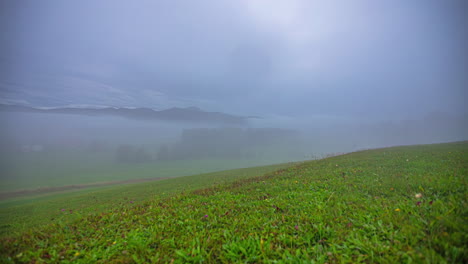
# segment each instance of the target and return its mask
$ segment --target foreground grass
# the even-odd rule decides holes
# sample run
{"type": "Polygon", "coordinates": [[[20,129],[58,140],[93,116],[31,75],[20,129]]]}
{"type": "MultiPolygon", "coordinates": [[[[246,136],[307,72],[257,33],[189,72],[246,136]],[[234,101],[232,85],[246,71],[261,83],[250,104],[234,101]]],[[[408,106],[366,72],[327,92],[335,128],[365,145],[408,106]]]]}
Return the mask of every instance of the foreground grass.
{"type": "Polygon", "coordinates": [[[16,233],[54,221],[69,221],[82,218],[87,215],[116,208],[130,207],[151,199],[160,199],[172,195],[214,185],[220,185],[247,178],[260,176],[283,168],[290,167],[292,163],[286,163],[267,166],[238,169],[190,176],[144,183],[94,188],[76,191],[72,191],[11,199],[0,202],[0,235],[16,233]]]}
{"type": "Polygon", "coordinates": [[[323,263],[410,263],[463,263],[468,261],[468,242],[467,207],[468,143],[460,143],[392,148],[360,152],[301,164],[263,176],[239,180],[233,183],[218,184],[194,191],[171,195],[84,216],[73,222],[54,222],[44,227],[1,239],[0,260],[7,263],[20,262],[127,263],[169,262],[180,263],[308,263],[312,262],[323,263]]]}

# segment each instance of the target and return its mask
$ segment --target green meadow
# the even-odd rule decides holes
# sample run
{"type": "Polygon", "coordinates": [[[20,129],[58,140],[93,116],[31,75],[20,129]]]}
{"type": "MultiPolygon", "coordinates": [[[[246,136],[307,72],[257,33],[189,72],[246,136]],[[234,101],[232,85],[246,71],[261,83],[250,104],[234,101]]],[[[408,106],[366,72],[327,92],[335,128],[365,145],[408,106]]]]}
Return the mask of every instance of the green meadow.
{"type": "Polygon", "coordinates": [[[217,171],[256,166],[285,162],[288,158],[275,157],[251,159],[231,158],[206,158],[168,161],[155,161],[140,163],[116,163],[112,152],[98,153],[87,153],[83,151],[51,151],[49,152],[2,154],[0,161],[1,174],[0,185],[0,193],[21,190],[31,190],[41,188],[58,187],[74,185],[84,185],[120,181],[174,177],[192,175],[217,171]]]}
{"type": "Polygon", "coordinates": [[[254,177],[268,173],[291,166],[291,163],[283,163],[269,166],[230,170],[204,174],[182,177],[176,179],[168,179],[135,184],[130,184],[91,188],[73,191],[47,193],[40,195],[21,197],[0,201],[0,234],[8,234],[14,232],[20,232],[33,227],[54,221],[68,221],[72,219],[79,219],[84,215],[104,211],[115,206],[133,206],[134,204],[153,199],[167,197],[177,193],[181,193],[211,186],[216,186],[247,178],[254,177]]]}
{"type": "Polygon", "coordinates": [[[1,236],[0,241],[0,263],[468,263],[468,209],[467,204],[468,142],[455,143],[397,147],[364,151],[313,161],[225,171],[136,184],[105,187],[6,200],[0,203],[1,236]]]}

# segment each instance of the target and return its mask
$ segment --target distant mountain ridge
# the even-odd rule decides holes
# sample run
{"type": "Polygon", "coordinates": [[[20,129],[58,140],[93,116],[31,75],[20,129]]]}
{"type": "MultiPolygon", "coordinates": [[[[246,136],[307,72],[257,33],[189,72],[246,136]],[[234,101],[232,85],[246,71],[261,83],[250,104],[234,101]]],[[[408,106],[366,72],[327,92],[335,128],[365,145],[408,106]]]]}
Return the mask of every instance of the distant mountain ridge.
{"type": "Polygon", "coordinates": [[[52,108],[34,107],[18,105],[0,104],[0,111],[11,112],[47,113],[62,114],[84,115],[89,116],[118,116],[131,119],[168,121],[181,122],[210,123],[241,124],[246,124],[249,118],[255,118],[253,117],[246,117],[233,115],[220,112],[207,112],[195,107],[180,108],[176,107],[158,111],[150,108],[136,108],[114,107],[98,107],[94,108],[89,106],[87,107],[60,107],[52,108]]]}

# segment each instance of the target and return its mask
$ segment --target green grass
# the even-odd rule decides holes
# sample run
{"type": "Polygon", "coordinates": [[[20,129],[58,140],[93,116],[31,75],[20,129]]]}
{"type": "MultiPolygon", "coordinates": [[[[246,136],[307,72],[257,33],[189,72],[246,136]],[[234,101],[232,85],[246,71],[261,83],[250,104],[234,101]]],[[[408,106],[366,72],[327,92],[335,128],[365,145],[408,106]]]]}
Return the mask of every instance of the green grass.
{"type": "Polygon", "coordinates": [[[181,193],[213,185],[225,184],[236,180],[263,175],[284,168],[291,166],[291,163],[286,163],[267,166],[239,169],[189,176],[151,182],[85,189],[85,190],[72,191],[17,198],[8,200],[0,201],[0,234],[9,234],[13,232],[20,232],[32,227],[36,227],[40,225],[54,221],[68,221],[74,219],[78,219],[85,215],[102,211],[113,207],[130,206],[151,199],[166,197],[175,193],[181,193]],[[61,210],[65,208],[65,212],[61,210]]]}
{"type": "Polygon", "coordinates": [[[101,182],[120,181],[136,179],[176,177],[240,168],[266,165],[288,161],[288,158],[246,159],[220,159],[209,158],[192,160],[160,161],[133,164],[117,163],[113,160],[114,153],[88,153],[81,151],[57,151],[55,152],[25,153],[7,154],[3,153],[0,157],[0,192],[9,192],[18,190],[51,187],[58,187],[70,185],[89,184],[101,182]]]}
{"type": "MultiPolygon", "coordinates": [[[[54,221],[44,226],[1,238],[0,261],[7,263],[21,262],[108,263],[346,263],[466,263],[468,259],[468,210],[467,206],[468,142],[458,143],[402,147],[365,151],[296,165],[260,176],[221,182],[215,175],[198,186],[182,191],[176,179],[165,180],[180,188],[165,196],[154,196],[136,203],[109,206],[107,210],[84,213],[76,219],[54,221]]],[[[117,200],[126,195],[114,193],[117,200]]]]}

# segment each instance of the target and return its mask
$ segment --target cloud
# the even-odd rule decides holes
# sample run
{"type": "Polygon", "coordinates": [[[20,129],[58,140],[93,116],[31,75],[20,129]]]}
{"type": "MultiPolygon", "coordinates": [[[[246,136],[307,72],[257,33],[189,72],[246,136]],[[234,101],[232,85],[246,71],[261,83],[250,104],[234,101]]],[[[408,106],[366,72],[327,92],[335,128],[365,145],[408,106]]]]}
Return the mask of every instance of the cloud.
{"type": "Polygon", "coordinates": [[[272,0],[204,1],[81,1],[75,2],[49,1],[3,4],[0,22],[1,39],[0,50],[0,97],[40,104],[74,103],[79,104],[113,104],[119,106],[151,106],[157,108],[195,105],[208,110],[260,115],[350,115],[354,116],[378,114],[403,116],[407,113],[423,113],[437,110],[466,112],[463,99],[468,81],[466,75],[466,16],[460,11],[464,1],[445,3],[438,1],[378,1],[360,0],[349,2],[338,1],[272,0]]]}

